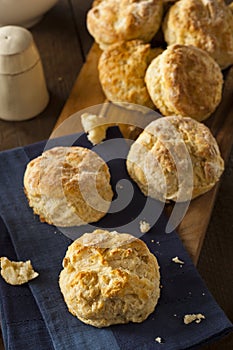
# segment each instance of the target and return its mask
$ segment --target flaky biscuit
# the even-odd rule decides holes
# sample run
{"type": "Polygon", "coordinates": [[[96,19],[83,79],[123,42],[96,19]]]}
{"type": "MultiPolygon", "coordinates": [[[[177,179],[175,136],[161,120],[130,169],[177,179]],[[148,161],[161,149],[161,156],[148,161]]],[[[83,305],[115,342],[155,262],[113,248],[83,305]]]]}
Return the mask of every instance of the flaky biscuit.
{"type": "Polygon", "coordinates": [[[193,46],[177,45],[170,46],[161,54],[153,60],[146,71],[145,80],[151,98],[155,105],[163,115],[178,115],[191,117],[199,121],[202,121],[212,114],[219,104],[222,97],[223,77],[219,66],[209,54],[202,50],[193,46]]]}
{"type": "Polygon", "coordinates": [[[170,200],[182,202],[187,201],[200,195],[211,189],[219,179],[224,169],[224,162],[222,158],[216,141],[207,127],[191,118],[175,116],[171,116],[166,118],[159,118],[148,125],[131,147],[127,159],[127,170],[132,179],[136,182],[143,193],[157,199],[164,201],[170,200]]]}
{"type": "Polygon", "coordinates": [[[99,1],[95,1],[92,8],[88,11],[87,18],[87,27],[90,33],[103,50],[107,47],[107,46],[120,41],[125,41],[135,39],[140,39],[146,42],[150,41],[159,29],[162,20],[163,8],[163,4],[162,0],[101,0],[99,1]]]}
{"type": "Polygon", "coordinates": [[[233,15],[230,8],[225,3],[223,0],[180,0],[173,5],[168,12],[163,23],[163,28],[165,40],[169,45],[174,44],[193,45],[207,51],[218,63],[222,69],[223,69],[233,64],[233,15]]]}
{"type": "Polygon", "coordinates": [[[121,42],[109,46],[101,55],[98,66],[100,83],[106,96],[109,101],[120,104],[123,102],[125,108],[126,104],[137,104],[138,106],[144,106],[153,109],[154,105],[150,97],[144,80],[146,71],[151,61],[162,52],[162,49],[151,49],[150,44],[145,44],[141,41],[137,40],[131,40],[133,41],[121,42]]]}
{"type": "Polygon", "coordinates": [[[40,220],[58,226],[74,226],[97,221],[105,215],[109,208],[113,194],[110,183],[110,175],[107,163],[94,152],[86,148],[80,147],[55,147],[42,153],[42,155],[32,160],[27,166],[24,177],[24,183],[25,193],[28,199],[30,205],[33,209],[34,213],[40,215],[40,220]]]}
{"type": "Polygon", "coordinates": [[[160,295],[160,277],[159,268],[156,257],[151,253],[145,243],[129,234],[123,233],[111,232],[104,230],[95,230],[94,232],[85,234],[76,240],[69,246],[63,261],[63,269],[60,274],[59,283],[62,294],[70,312],[75,316],[85,323],[98,327],[104,327],[116,324],[122,324],[130,322],[141,322],[147,318],[154,310],[160,295]]]}

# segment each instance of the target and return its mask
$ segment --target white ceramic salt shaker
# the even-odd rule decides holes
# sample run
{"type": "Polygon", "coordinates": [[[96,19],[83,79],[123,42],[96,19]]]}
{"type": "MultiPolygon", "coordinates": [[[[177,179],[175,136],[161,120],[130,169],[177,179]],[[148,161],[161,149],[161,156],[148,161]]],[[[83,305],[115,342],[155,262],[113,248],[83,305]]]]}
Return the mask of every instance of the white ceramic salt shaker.
{"type": "Polygon", "coordinates": [[[49,96],[45,80],[42,64],[39,53],[34,41],[31,33],[25,28],[17,26],[6,26],[0,28],[0,118],[5,120],[14,121],[19,121],[29,119],[37,115],[44,110],[47,105],[49,100],[49,96]]]}

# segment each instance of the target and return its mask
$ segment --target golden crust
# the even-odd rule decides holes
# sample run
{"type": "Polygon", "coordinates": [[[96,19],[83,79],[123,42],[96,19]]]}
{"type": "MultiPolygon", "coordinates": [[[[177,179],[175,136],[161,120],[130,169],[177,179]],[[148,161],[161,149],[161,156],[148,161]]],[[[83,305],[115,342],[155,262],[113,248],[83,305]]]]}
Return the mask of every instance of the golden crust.
{"type": "Polygon", "coordinates": [[[226,5],[224,1],[220,0],[183,0],[175,3],[168,12],[163,23],[163,28],[165,39],[168,45],[174,44],[193,45],[207,51],[218,63],[222,69],[223,69],[233,64],[233,15],[230,7],[226,5]]]}
{"type": "Polygon", "coordinates": [[[88,11],[87,18],[87,27],[90,33],[103,50],[107,47],[107,46],[120,41],[125,41],[135,39],[140,39],[146,42],[150,41],[159,29],[162,20],[163,8],[163,4],[162,0],[106,0],[104,1],[95,1],[92,8],[88,11]]]}
{"type": "Polygon", "coordinates": [[[136,40],[125,42],[119,42],[108,47],[101,55],[98,66],[99,72],[99,77],[102,88],[108,100],[119,104],[120,102],[140,105],[153,109],[154,105],[149,95],[144,79],[146,70],[151,61],[162,52],[162,49],[151,49],[150,44],[144,44],[142,41],[136,40]]]}
{"type": "Polygon", "coordinates": [[[152,100],[164,116],[174,114],[184,116],[191,117],[199,121],[206,119],[211,114],[212,114],[220,102],[222,97],[223,77],[220,69],[217,63],[204,51],[193,46],[177,45],[170,46],[160,55],[152,61],[147,70],[145,77],[147,87],[152,100]]]}
{"type": "Polygon", "coordinates": [[[219,179],[224,169],[224,163],[221,157],[217,143],[210,131],[205,125],[187,117],[172,116],[165,118],[161,118],[149,124],[131,147],[127,159],[127,169],[130,176],[138,185],[143,193],[160,200],[186,201],[196,197],[210,190],[216,183],[219,179]]]}
{"type": "Polygon", "coordinates": [[[233,15],[233,2],[232,2],[228,5],[230,6],[228,6],[232,13],[233,15]]]}
{"type": "Polygon", "coordinates": [[[95,153],[88,149],[81,147],[55,147],[46,151],[40,156],[31,161],[27,166],[24,177],[24,183],[25,193],[28,199],[30,205],[33,209],[35,214],[39,215],[41,220],[53,225],[62,226],[68,226],[81,225],[85,223],[98,221],[108,211],[113,194],[110,183],[110,174],[106,163],[95,153]]]}
{"type": "Polygon", "coordinates": [[[113,232],[109,232],[105,230],[95,230],[94,232],[85,234],[72,243],[67,250],[63,263],[63,269],[60,274],[59,283],[62,294],[70,312],[85,323],[98,327],[105,327],[114,324],[133,322],[141,322],[148,317],[149,314],[153,312],[158,300],[160,293],[160,280],[159,267],[156,258],[149,250],[144,242],[128,234],[113,232]]]}

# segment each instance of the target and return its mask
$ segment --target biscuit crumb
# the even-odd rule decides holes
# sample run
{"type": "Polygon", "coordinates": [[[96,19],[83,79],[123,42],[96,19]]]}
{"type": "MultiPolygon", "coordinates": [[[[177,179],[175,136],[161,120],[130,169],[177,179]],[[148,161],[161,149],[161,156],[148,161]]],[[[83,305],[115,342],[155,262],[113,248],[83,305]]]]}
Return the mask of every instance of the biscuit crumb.
{"type": "Polygon", "coordinates": [[[164,341],[161,337],[156,337],[155,340],[156,342],[161,344],[165,342],[164,341]]]}
{"type": "Polygon", "coordinates": [[[203,314],[199,313],[197,314],[188,314],[184,316],[184,322],[185,324],[189,324],[195,321],[196,323],[200,323],[202,319],[205,319],[205,316],[203,314]]]}
{"type": "Polygon", "coordinates": [[[97,115],[88,113],[85,113],[81,115],[81,122],[84,130],[87,135],[88,140],[94,145],[101,143],[106,137],[106,133],[109,126],[111,126],[110,124],[106,123],[106,118],[102,116],[97,115]]]}
{"type": "Polygon", "coordinates": [[[25,261],[27,262],[17,261],[19,262],[11,261],[5,257],[1,257],[0,259],[1,271],[1,275],[5,281],[9,284],[14,285],[20,285],[25,283],[35,278],[39,275],[38,273],[34,271],[30,260],[25,261]]]}
{"type": "Polygon", "coordinates": [[[177,256],[173,258],[172,257],[172,261],[178,264],[184,264],[184,261],[180,260],[177,256]]]}
{"type": "Polygon", "coordinates": [[[143,233],[147,233],[150,229],[151,228],[149,223],[144,220],[141,220],[140,223],[140,231],[143,233]]]}

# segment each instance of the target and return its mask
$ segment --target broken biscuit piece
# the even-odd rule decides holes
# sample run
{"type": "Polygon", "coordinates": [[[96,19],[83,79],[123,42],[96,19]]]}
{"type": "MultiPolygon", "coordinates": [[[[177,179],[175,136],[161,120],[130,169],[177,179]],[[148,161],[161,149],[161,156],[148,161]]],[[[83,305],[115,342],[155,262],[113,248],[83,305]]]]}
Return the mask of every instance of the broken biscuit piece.
{"type": "Polygon", "coordinates": [[[25,261],[27,262],[18,261],[20,262],[11,261],[7,258],[5,257],[1,257],[0,259],[1,271],[0,270],[1,275],[5,281],[9,284],[14,285],[20,285],[26,283],[30,280],[34,279],[35,278],[39,275],[38,273],[34,271],[30,260],[25,261]]]}
{"type": "Polygon", "coordinates": [[[178,264],[184,264],[184,261],[180,260],[177,256],[173,258],[172,257],[172,261],[178,264]]]}
{"type": "Polygon", "coordinates": [[[81,115],[81,122],[84,130],[87,135],[88,140],[94,145],[98,144],[103,141],[106,137],[106,135],[107,129],[112,125],[108,123],[107,123],[105,117],[93,114],[87,113],[85,113],[81,115]]]}
{"type": "Polygon", "coordinates": [[[151,227],[149,223],[144,220],[141,220],[139,224],[140,224],[140,231],[143,233],[147,233],[150,229],[151,227]]]}
{"type": "Polygon", "coordinates": [[[196,323],[200,323],[202,319],[205,319],[205,316],[203,314],[199,313],[197,314],[188,314],[184,316],[184,322],[185,324],[189,324],[195,321],[196,323]]]}

